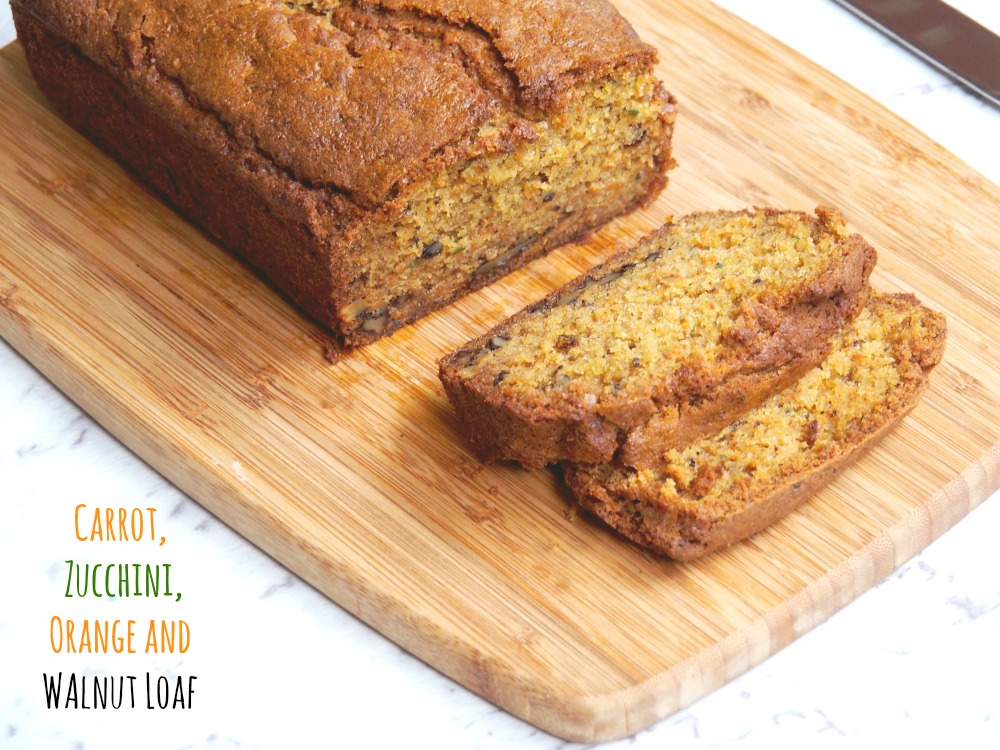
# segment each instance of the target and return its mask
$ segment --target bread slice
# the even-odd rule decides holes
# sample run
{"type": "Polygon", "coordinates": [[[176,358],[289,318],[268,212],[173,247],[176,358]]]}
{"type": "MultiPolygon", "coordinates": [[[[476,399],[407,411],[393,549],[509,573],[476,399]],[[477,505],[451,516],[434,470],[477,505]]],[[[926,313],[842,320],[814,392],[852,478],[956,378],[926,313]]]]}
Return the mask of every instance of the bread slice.
{"type": "Polygon", "coordinates": [[[818,364],[827,353],[832,335],[862,307],[877,254],[859,235],[847,233],[843,217],[832,209],[818,208],[815,215],[770,209],[692,214],[667,225],[632,248],[557,291],[439,361],[440,377],[471,445],[484,460],[515,460],[531,468],[562,460],[595,463],[617,459],[633,466],[649,466],[668,450],[714,432],[818,364]]]}
{"type": "Polygon", "coordinates": [[[638,470],[610,465],[566,465],[565,478],[583,507],[629,539],[654,552],[680,560],[690,560],[758,532],[789,512],[874,444],[917,404],[928,382],[927,374],[942,358],[946,334],[944,316],[926,309],[911,295],[882,295],[873,292],[865,309],[836,337],[830,357],[792,386],[712,436],[666,453],[654,468],[638,470]]]}
{"type": "Polygon", "coordinates": [[[544,6],[490,0],[442,3],[435,0],[211,0],[12,0],[13,17],[35,79],[61,116],[149,183],[183,214],[235,251],[310,315],[352,345],[368,343],[651,200],[666,183],[676,105],[653,72],[656,56],[607,0],[549,0],[544,6]]]}

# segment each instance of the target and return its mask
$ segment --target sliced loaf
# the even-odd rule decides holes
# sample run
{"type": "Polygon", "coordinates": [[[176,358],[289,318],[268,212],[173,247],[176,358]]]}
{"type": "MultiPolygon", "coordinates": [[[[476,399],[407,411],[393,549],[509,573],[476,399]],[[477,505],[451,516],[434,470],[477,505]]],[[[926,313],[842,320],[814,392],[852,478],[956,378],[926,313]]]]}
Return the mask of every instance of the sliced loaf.
{"type": "Polygon", "coordinates": [[[244,258],[305,311],[350,345],[367,344],[652,199],[667,182],[676,103],[655,75],[656,50],[641,40],[608,0],[548,0],[544,4],[481,0],[442,2],[434,0],[14,0],[11,6],[17,31],[38,86],[67,121],[118,159],[192,220],[244,258]]]}
{"type": "Polygon", "coordinates": [[[788,513],[877,441],[914,407],[926,388],[928,372],[941,360],[946,334],[944,317],[924,307],[910,295],[881,295],[873,292],[865,309],[836,338],[830,356],[796,383],[716,434],[679,449],[667,451],[655,468],[637,470],[608,464],[566,466],[565,477],[582,506],[629,539],[655,552],[681,560],[690,560],[754,534],[788,513]]]}

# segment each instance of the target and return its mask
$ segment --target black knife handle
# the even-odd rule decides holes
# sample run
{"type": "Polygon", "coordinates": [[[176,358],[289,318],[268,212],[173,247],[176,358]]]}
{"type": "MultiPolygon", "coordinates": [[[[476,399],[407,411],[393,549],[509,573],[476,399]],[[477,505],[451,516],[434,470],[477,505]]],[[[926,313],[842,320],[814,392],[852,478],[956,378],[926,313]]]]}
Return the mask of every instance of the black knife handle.
{"type": "Polygon", "coordinates": [[[940,0],[834,0],[923,58],[950,77],[971,88],[1000,106],[1000,37],[940,0]]]}

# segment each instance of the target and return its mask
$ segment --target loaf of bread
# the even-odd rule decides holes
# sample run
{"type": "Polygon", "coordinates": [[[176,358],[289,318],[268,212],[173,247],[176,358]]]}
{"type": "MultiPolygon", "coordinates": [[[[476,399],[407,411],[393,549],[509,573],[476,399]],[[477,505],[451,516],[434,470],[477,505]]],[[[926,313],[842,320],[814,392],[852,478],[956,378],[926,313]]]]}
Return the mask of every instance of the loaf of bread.
{"type": "Polygon", "coordinates": [[[632,248],[579,278],[441,360],[440,378],[473,447],[484,460],[515,460],[530,468],[561,460],[589,463],[616,461],[639,467],[652,465],[667,451],[712,433],[792,382],[823,359],[836,332],[863,307],[877,254],[859,235],[847,233],[843,217],[831,209],[819,208],[814,215],[769,209],[692,214],[669,224],[632,248]]]}
{"type": "Polygon", "coordinates": [[[883,295],[873,292],[865,309],[836,338],[830,356],[793,385],[712,436],[666,453],[654,468],[639,470],[609,465],[566,465],[565,478],[583,507],[628,538],[651,551],[687,561],[752,535],[788,513],[877,441],[914,407],[926,388],[928,372],[941,360],[946,334],[944,317],[925,308],[910,295],[883,295]]]}
{"type": "Polygon", "coordinates": [[[649,200],[665,185],[676,106],[652,73],[656,56],[606,0],[548,0],[544,3],[501,0],[123,0],[12,0],[17,30],[38,85],[65,119],[124,163],[187,216],[238,253],[311,316],[352,345],[368,343],[572,239],[649,200]]]}

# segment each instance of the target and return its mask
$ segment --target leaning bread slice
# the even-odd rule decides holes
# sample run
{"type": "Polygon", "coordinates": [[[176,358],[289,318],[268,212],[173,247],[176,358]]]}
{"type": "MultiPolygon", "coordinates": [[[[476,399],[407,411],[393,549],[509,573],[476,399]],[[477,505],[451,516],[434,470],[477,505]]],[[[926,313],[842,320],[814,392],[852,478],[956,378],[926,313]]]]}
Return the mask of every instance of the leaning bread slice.
{"type": "Polygon", "coordinates": [[[441,360],[440,377],[475,450],[484,460],[514,460],[532,468],[560,460],[595,463],[617,458],[631,466],[651,465],[664,451],[714,432],[796,379],[826,356],[831,336],[862,307],[876,253],[860,236],[846,232],[844,219],[834,210],[820,208],[815,215],[770,209],[692,214],[662,228],[635,247],[572,282],[441,360]]]}
{"type": "Polygon", "coordinates": [[[565,478],[583,507],[628,538],[651,551],[687,561],[756,533],[788,513],[879,439],[916,405],[926,386],[928,372],[941,360],[947,328],[943,316],[922,306],[911,295],[881,295],[873,292],[865,309],[836,338],[828,359],[797,382],[715,435],[678,450],[668,451],[656,468],[637,470],[609,465],[567,465],[565,478]]]}

